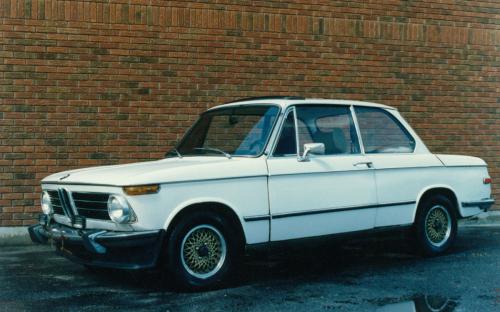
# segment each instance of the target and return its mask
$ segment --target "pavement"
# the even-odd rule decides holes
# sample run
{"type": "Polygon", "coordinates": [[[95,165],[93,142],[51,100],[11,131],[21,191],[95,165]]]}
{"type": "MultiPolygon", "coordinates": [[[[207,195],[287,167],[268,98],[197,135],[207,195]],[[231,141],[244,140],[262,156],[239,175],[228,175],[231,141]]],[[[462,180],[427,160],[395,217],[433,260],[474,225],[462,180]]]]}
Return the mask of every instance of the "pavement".
{"type": "Polygon", "coordinates": [[[448,254],[433,258],[422,258],[414,255],[406,240],[398,235],[394,237],[373,237],[362,239],[344,239],[309,245],[282,246],[269,252],[260,250],[247,255],[239,273],[228,288],[198,293],[178,293],[161,283],[158,272],[90,271],[55,254],[49,246],[22,245],[0,247],[0,311],[200,311],[500,311],[500,225],[491,224],[487,226],[462,224],[459,228],[459,233],[456,244],[448,254]]]}
{"type": "Polygon", "coordinates": [[[500,225],[500,211],[496,210],[494,211],[484,212],[472,217],[465,219],[459,220],[459,224],[466,226],[496,226],[500,225]]]}

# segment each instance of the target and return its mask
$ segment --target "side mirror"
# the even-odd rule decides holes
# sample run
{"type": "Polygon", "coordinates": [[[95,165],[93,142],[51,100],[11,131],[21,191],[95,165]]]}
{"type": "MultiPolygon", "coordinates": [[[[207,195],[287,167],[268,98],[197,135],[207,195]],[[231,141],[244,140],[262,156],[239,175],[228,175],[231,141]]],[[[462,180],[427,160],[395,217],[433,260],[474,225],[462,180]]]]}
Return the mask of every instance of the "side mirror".
{"type": "Polygon", "coordinates": [[[308,155],[310,154],[314,154],[321,155],[325,153],[325,145],[322,143],[308,143],[304,144],[304,151],[302,155],[303,156],[299,156],[298,160],[302,162],[305,161],[309,161],[309,159],[308,155]]]}

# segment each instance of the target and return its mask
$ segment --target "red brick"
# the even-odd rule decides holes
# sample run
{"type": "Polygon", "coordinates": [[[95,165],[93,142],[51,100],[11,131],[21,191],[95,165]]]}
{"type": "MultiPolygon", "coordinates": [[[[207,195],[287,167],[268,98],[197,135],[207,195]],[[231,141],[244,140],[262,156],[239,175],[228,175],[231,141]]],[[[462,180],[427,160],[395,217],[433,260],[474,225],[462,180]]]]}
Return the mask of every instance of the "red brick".
{"type": "Polygon", "coordinates": [[[299,94],[311,97],[369,100],[396,106],[434,152],[468,154],[483,157],[489,164],[495,198],[500,196],[498,88],[498,66],[500,35],[493,21],[498,19],[496,10],[473,3],[465,6],[455,1],[412,6],[412,11],[400,10],[385,2],[355,0],[350,4],[339,1],[317,3],[303,0],[284,2],[278,7],[268,1],[248,2],[227,0],[223,11],[217,1],[194,1],[174,2],[154,0],[119,1],[111,3],[100,1],[45,1],[43,15],[39,1],[32,1],[32,12],[24,12],[24,1],[4,0],[12,2],[0,28],[5,41],[0,56],[0,102],[0,158],[2,189],[1,207],[22,214],[14,221],[12,212],[0,214],[0,226],[29,224],[37,206],[25,201],[38,201],[40,179],[49,174],[72,168],[159,158],[184,132],[200,112],[213,105],[240,97],[270,94],[299,94]],[[148,139],[149,146],[133,145],[145,134],[148,139]],[[92,159],[98,152],[107,154],[108,159],[92,159]]]}

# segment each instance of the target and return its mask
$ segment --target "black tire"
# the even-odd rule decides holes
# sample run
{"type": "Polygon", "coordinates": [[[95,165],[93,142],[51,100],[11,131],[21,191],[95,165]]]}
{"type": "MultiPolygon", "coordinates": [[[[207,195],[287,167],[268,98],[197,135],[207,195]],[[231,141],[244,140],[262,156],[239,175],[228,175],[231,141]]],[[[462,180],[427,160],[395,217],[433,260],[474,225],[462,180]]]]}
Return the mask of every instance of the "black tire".
{"type": "Polygon", "coordinates": [[[453,205],[448,197],[441,195],[433,195],[423,200],[419,205],[415,221],[415,234],[416,246],[421,254],[425,256],[436,256],[444,253],[452,246],[455,240],[457,232],[457,216],[453,205]]]}
{"type": "MultiPolygon", "coordinates": [[[[228,277],[235,270],[240,259],[242,247],[238,239],[239,236],[233,226],[222,217],[212,212],[208,212],[198,211],[185,217],[175,225],[167,240],[165,260],[165,269],[169,277],[173,278],[175,288],[186,291],[197,291],[219,287],[228,281],[228,277]],[[207,273],[205,277],[196,276],[193,274],[204,274],[197,272],[190,272],[189,257],[183,257],[182,247],[187,245],[182,245],[197,231],[204,231],[210,235],[215,239],[220,240],[219,249],[215,248],[217,251],[221,250],[223,245],[222,240],[225,242],[225,255],[223,261],[221,256],[212,259],[219,259],[214,269],[207,273]]],[[[202,256],[196,248],[198,254],[194,256],[209,258],[213,250],[204,243],[207,254],[202,256]]]]}

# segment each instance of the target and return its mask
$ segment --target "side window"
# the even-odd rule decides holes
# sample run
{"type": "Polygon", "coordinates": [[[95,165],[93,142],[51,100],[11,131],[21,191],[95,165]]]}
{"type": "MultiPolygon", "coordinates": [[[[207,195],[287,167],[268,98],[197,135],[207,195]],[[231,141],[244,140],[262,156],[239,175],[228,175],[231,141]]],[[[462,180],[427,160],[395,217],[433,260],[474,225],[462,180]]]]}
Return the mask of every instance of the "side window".
{"type": "Polygon", "coordinates": [[[391,115],[383,109],[367,107],[356,107],[355,110],[365,151],[367,153],[406,153],[413,152],[415,146],[415,142],[411,136],[395,117],[391,115]]]}
{"type": "Polygon", "coordinates": [[[297,121],[299,142],[299,153],[302,154],[304,150],[303,146],[307,143],[313,143],[315,142],[313,138],[312,134],[310,130],[304,121],[303,121],[298,117],[297,121]]]}
{"type": "Polygon", "coordinates": [[[350,108],[346,106],[320,105],[305,105],[303,106],[298,106],[296,110],[298,120],[300,153],[303,154],[303,147],[305,143],[323,143],[325,146],[325,155],[348,154],[358,154],[360,150],[355,127],[352,118],[350,108]]]}
{"type": "Polygon", "coordinates": [[[287,116],[283,124],[279,139],[276,146],[273,156],[278,156],[295,155],[297,154],[296,147],[296,138],[295,129],[294,116],[293,111],[290,111],[287,116]]]}

